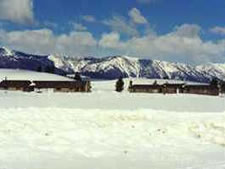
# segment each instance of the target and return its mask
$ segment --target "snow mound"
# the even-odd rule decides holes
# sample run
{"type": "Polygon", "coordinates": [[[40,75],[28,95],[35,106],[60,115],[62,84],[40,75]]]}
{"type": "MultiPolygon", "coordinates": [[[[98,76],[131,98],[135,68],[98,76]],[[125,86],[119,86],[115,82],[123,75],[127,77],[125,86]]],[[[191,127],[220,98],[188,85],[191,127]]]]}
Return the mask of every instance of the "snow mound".
{"type": "Polygon", "coordinates": [[[220,145],[221,146],[225,147],[225,125],[224,121],[220,120],[222,121],[218,121],[215,123],[214,121],[208,122],[198,123],[194,124],[190,127],[190,131],[194,133],[195,136],[203,141],[209,142],[220,145]]]}

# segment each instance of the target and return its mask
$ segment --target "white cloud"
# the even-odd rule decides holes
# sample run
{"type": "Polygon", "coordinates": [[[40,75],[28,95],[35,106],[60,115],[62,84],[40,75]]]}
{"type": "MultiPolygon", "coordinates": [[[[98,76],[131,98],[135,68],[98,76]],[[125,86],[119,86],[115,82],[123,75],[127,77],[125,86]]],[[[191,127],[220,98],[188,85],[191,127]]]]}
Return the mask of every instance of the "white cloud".
{"type": "Polygon", "coordinates": [[[56,51],[59,53],[63,53],[68,54],[72,56],[85,56],[94,55],[92,54],[96,52],[97,45],[97,41],[94,38],[91,33],[87,32],[72,32],[68,35],[64,34],[57,37],[56,38],[56,51]]]}
{"type": "Polygon", "coordinates": [[[120,34],[115,32],[112,32],[108,34],[103,34],[102,37],[99,42],[99,46],[103,47],[104,48],[113,48],[119,50],[119,49],[124,47],[123,43],[120,40],[120,34]]]}
{"type": "Polygon", "coordinates": [[[4,46],[8,46],[14,49],[20,50],[32,53],[41,54],[47,54],[54,53],[67,54],[72,56],[89,55],[93,54],[96,50],[94,51],[92,50],[96,49],[97,43],[97,42],[94,38],[91,33],[87,32],[79,32],[73,31],[68,34],[65,34],[55,35],[51,30],[47,29],[42,29],[38,30],[16,31],[8,32],[4,30],[0,30],[0,43],[4,45],[4,46]]]}
{"type": "Polygon", "coordinates": [[[180,37],[195,38],[199,38],[201,29],[202,28],[198,25],[194,24],[184,24],[180,26],[178,26],[176,27],[173,33],[180,37]]]}
{"type": "Polygon", "coordinates": [[[100,39],[94,38],[91,32],[82,32],[72,31],[67,34],[62,34],[56,35],[49,29],[32,30],[22,31],[11,31],[0,30],[0,44],[19,50],[32,53],[44,54],[55,53],[65,54],[73,56],[99,56],[121,54],[121,55],[125,54],[142,58],[159,59],[168,61],[189,63],[192,64],[196,64],[208,62],[225,62],[225,39],[216,42],[212,41],[206,41],[202,40],[200,34],[201,28],[197,25],[191,25],[185,24],[175,28],[172,32],[162,35],[148,34],[136,37],[134,36],[126,40],[124,40],[119,32],[103,33],[100,39]]]}
{"type": "Polygon", "coordinates": [[[210,32],[220,35],[223,35],[224,37],[225,33],[225,27],[221,27],[217,26],[212,28],[211,27],[210,32]]]}
{"type": "Polygon", "coordinates": [[[115,49],[119,47],[121,54],[127,54],[140,57],[164,60],[178,62],[182,62],[186,63],[195,64],[212,61],[215,62],[225,62],[225,40],[217,42],[207,41],[203,41],[199,35],[200,27],[196,25],[188,25],[187,24],[176,27],[174,31],[167,34],[158,36],[151,34],[145,35],[141,37],[134,37],[126,41],[121,40],[117,34],[113,41],[112,33],[103,36],[100,46],[104,48],[109,48],[110,50],[115,49]],[[112,39],[107,41],[106,46],[102,42],[106,37],[111,37],[112,39]]]}
{"type": "Polygon", "coordinates": [[[151,31],[152,31],[150,27],[149,27],[150,25],[147,20],[141,13],[138,9],[134,8],[132,8],[128,13],[129,18],[128,18],[121,16],[115,15],[110,18],[103,21],[102,23],[110,27],[112,32],[117,32],[123,35],[127,35],[129,37],[135,37],[139,36],[139,35],[144,32],[139,32],[137,28],[140,25],[145,27],[146,32],[151,31]]]}
{"type": "Polygon", "coordinates": [[[96,22],[96,18],[94,16],[90,15],[85,15],[81,17],[84,21],[89,22],[96,22]]]}
{"type": "Polygon", "coordinates": [[[79,23],[74,23],[73,21],[72,25],[75,31],[86,31],[87,29],[87,27],[79,23]]]}
{"type": "Polygon", "coordinates": [[[5,20],[7,20],[13,22],[25,24],[30,24],[34,22],[33,9],[33,0],[0,0],[0,19],[5,20]]]}
{"type": "Polygon", "coordinates": [[[9,46],[16,49],[20,49],[25,51],[37,53],[48,53],[49,51],[50,50],[54,48],[55,44],[55,38],[51,30],[45,29],[40,29],[42,30],[24,31],[15,31],[9,32],[2,30],[0,32],[0,41],[4,43],[4,45],[9,46]]]}
{"type": "Polygon", "coordinates": [[[110,19],[103,21],[104,24],[108,26],[112,29],[112,31],[118,32],[122,34],[125,34],[129,36],[138,36],[139,34],[139,33],[134,25],[130,24],[124,17],[117,16],[113,16],[112,19],[110,19]]]}
{"type": "Polygon", "coordinates": [[[45,21],[42,23],[43,27],[56,29],[56,27],[57,29],[59,25],[56,23],[49,21],[45,21]]]}
{"type": "Polygon", "coordinates": [[[147,24],[148,22],[146,19],[137,8],[134,8],[130,10],[128,14],[130,17],[133,23],[138,24],[147,24]]]}

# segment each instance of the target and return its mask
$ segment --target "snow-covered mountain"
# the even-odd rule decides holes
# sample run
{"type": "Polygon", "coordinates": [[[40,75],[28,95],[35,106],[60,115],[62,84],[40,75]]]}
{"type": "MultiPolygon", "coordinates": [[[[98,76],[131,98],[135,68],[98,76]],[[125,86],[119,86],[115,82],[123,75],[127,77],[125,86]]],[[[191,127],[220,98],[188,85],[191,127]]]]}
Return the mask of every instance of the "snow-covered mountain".
{"type": "Polygon", "coordinates": [[[3,47],[1,48],[0,49],[0,68],[22,69],[29,70],[38,71],[53,72],[57,74],[61,74],[61,75],[65,74],[65,71],[56,67],[54,62],[48,58],[50,56],[43,56],[28,54],[21,52],[8,49],[8,48],[3,47]]]}
{"type": "Polygon", "coordinates": [[[116,56],[100,58],[89,57],[85,58],[74,58],[66,56],[55,55],[43,56],[26,54],[26,53],[15,51],[5,48],[0,48],[0,68],[15,68],[32,70],[43,71],[49,68],[54,68],[54,73],[61,74],[79,72],[83,75],[88,76],[92,78],[105,79],[115,79],[121,76],[126,77],[156,78],[163,79],[176,79],[192,81],[205,82],[209,81],[213,78],[217,78],[225,80],[225,64],[209,64],[194,66],[178,63],[173,63],[162,61],[146,59],[141,59],[125,56],[116,56]]]}
{"type": "Polygon", "coordinates": [[[82,72],[83,75],[88,76],[93,78],[112,79],[117,78],[121,76],[126,77],[139,77],[144,78],[173,79],[186,80],[190,81],[205,82],[209,81],[213,78],[225,79],[225,64],[210,64],[204,65],[194,66],[178,63],[173,63],[155,60],[141,59],[125,56],[112,56],[114,57],[98,58],[71,59],[70,64],[72,65],[72,69],[77,72],[82,72]]]}

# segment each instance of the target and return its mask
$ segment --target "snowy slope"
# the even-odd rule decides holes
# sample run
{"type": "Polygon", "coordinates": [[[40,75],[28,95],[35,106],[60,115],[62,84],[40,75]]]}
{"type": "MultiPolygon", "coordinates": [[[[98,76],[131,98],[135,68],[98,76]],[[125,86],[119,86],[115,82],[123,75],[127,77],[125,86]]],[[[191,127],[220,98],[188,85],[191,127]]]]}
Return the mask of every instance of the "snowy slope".
{"type": "Polygon", "coordinates": [[[73,73],[74,72],[72,66],[69,62],[67,58],[65,57],[64,57],[57,55],[50,55],[49,54],[48,59],[53,62],[55,67],[64,71],[65,72],[69,73],[73,73]]]}
{"type": "Polygon", "coordinates": [[[86,58],[77,60],[73,59],[75,60],[72,63],[75,71],[78,71],[87,76],[94,77],[92,78],[109,79],[115,79],[121,76],[126,77],[137,77],[139,76],[140,66],[138,63],[138,59],[126,57],[118,57],[114,56],[116,57],[98,58],[86,58]]]}
{"type": "Polygon", "coordinates": [[[225,79],[225,64],[208,64],[206,65],[201,65],[196,67],[197,71],[202,72],[205,76],[212,77],[216,77],[220,79],[225,79]]]}
{"type": "Polygon", "coordinates": [[[44,80],[49,81],[47,80],[56,81],[71,81],[71,79],[67,78],[66,77],[53,74],[37,72],[24,70],[6,69],[0,69],[0,81],[3,80],[7,79],[8,80],[28,80],[32,81],[39,80],[44,80]]]}

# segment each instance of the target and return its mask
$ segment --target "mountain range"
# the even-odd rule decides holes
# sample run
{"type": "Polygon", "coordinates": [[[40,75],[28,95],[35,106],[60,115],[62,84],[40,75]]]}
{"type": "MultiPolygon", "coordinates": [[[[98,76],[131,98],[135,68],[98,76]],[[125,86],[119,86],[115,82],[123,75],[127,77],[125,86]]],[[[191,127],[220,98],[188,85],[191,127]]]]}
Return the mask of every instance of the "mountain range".
{"type": "Polygon", "coordinates": [[[191,81],[202,82],[208,82],[214,78],[225,80],[225,64],[215,64],[211,63],[195,66],[179,63],[172,63],[163,61],[147,59],[142,59],[126,56],[113,56],[101,58],[89,57],[73,58],[73,57],[53,55],[45,55],[47,56],[28,54],[23,52],[12,50],[1,46],[0,51],[0,68],[23,69],[37,71],[41,71],[53,73],[63,75],[72,74],[79,71],[82,75],[97,79],[116,79],[120,77],[130,77],[166,79],[174,79],[191,81]]]}

